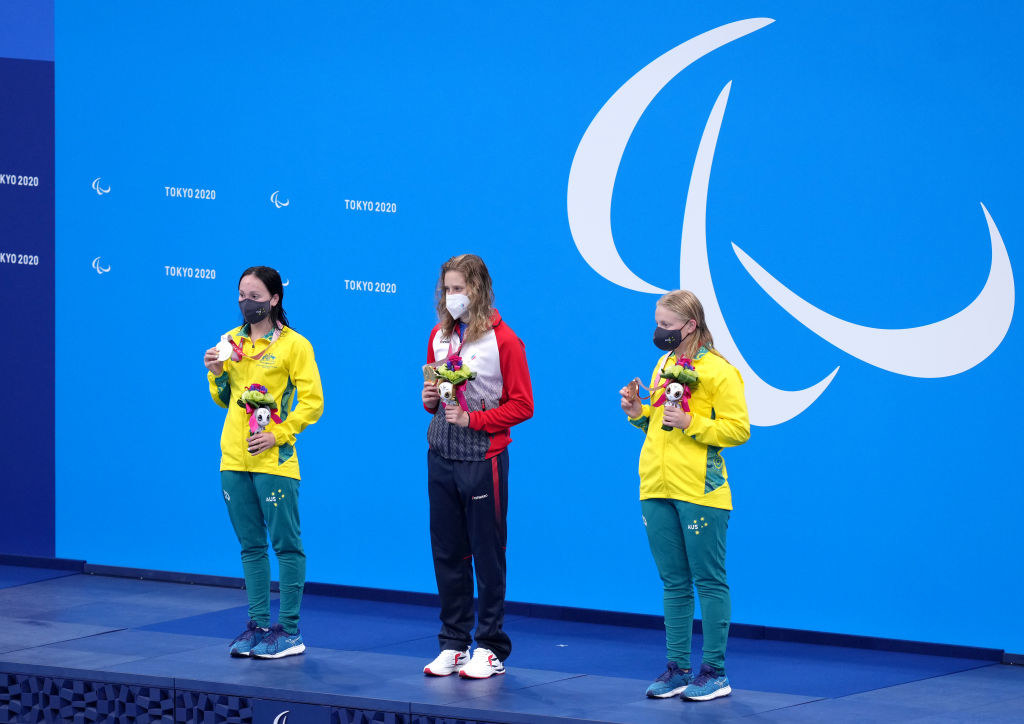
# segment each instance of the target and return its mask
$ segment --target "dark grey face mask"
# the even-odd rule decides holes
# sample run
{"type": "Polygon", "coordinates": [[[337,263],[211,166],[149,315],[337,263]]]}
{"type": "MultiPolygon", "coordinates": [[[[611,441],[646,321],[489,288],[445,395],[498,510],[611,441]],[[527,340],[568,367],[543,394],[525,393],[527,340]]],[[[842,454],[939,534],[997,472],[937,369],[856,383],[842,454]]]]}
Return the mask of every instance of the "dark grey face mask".
{"type": "Polygon", "coordinates": [[[664,351],[670,351],[679,346],[683,339],[682,328],[673,330],[665,329],[658,326],[655,330],[653,340],[654,345],[658,348],[664,351]]]}
{"type": "Polygon", "coordinates": [[[270,301],[258,301],[250,299],[245,299],[239,302],[239,306],[244,319],[247,323],[252,324],[258,323],[270,316],[272,306],[270,301]]]}

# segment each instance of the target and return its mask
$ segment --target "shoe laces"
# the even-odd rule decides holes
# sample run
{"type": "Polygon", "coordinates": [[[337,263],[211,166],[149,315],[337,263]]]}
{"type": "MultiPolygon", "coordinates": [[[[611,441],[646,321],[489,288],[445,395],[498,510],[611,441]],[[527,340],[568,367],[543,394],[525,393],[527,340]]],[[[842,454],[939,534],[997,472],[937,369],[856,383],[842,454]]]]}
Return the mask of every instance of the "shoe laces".
{"type": "Polygon", "coordinates": [[[259,627],[254,621],[250,620],[247,625],[245,630],[230,643],[233,644],[243,641],[247,641],[251,639],[255,636],[255,632],[259,627]]]}
{"type": "Polygon", "coordinates": [[[666,671],[657,677],[656,681],[668,682],[670,680],[679,673],[682,673],[678,666],[675,662],[669,661],[667,665],[666,671]]]}
{"type": "Polygon", "coordinates": [[[703,665],[699,674],[693,682],[694,686],[700,687],[705,685],[711,681],[718,678],[721,674],[716,670],[707,665],[703,665]]]}
{"type": "Polygon", "coordinates": [[[274,645],[278,639],[288,635],[280,624],[274,624],[265,638],[264,638],[262,643],[265,643],[268,647],[274,645]]]}

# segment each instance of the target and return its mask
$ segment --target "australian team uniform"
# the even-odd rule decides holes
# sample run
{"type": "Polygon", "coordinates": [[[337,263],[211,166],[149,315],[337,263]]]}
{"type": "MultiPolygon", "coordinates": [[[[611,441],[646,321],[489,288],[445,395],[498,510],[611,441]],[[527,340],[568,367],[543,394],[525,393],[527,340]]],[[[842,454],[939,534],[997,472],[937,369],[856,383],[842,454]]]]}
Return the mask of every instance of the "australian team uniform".
{"type": "Polygon", "coordinates": [[[641,509],[653,557],[664,585],[664,607],[668,660],[689,669],[695,583],[700,600],[704,641],[703,662],[722,671],[732,607],[725,570],[726,536],[732,501],[722,449],[746,442],[751,431],[740,372],[721,357],[702,347],[692,362],[698,378],[689,401],[691,424],[685,429],[662,430],[664,406],[657,406],[666,390],[657,388],[659,370],[678,361],[673,353],[661,357],[651,377],[652,405],[644,405],[640,416],[628,420],[646,433],[639,464],[641,509]]]}
{"type": "Polygon", "coordinates": [[[248,597],[250,619],[263,628],[269,625],[270,568],[267,550],[267,531],[278,559],[280,571],[280,623],[287,633],[296,633],[305,578],[306,560],[301,541],[298,502],[300,474],[295,442],[297,434],[320,417],[324,406],[321,381],[310,342],[289,327],[283,327],[277,340],[271,344],[272,334],[256,340],[250,338],[250,324],[245,324],[228,332],[246,355],[237,361],[227,359],[220,377],[208,372],[210,393],[215,403],[228,409],[221,436],[221,475],[222,491],[231,521],[241,546],[241,556],[248,597]],[[276,402],[281,423],[271,423],[266,430],[274,435],[276,446],[254,456],[249,453],[247,441],[251,432],[249,416],[237,402],[242,392],[254,382],[263,385],[276,402]]]}

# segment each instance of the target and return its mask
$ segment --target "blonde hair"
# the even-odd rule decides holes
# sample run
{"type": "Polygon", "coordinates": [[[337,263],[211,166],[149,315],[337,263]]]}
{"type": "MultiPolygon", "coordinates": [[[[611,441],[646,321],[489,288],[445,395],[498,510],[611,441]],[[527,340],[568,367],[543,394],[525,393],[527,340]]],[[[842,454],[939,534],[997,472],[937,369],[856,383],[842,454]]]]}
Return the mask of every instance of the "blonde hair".
{"type": "Polygon", "coordinates": [[[436,304],[439,321],[444,332],[444,338],[450,338],[459,322],[447,311],[444,285],[446,273],[450,271],[461,273],[466,280],[467,294],[470,300],[469,315],[465,341],[470,341],[480,337],[492,328],[491,321],[494,297],[490,275],[482,259],[475,254],[461,254],[450,258],[441,265],[436,291],[436,304]]]}
{"type": "Polygon", "coordinates": [[[657,305],[661,306],[675,314],[687,322],[691,319],[696,321],[696,328],[687,341],[686,347],[684,351],[685,356],[692,359],[697,355],[701,347],[705,347],[709,351],[725,359],[714,347],[713,337],[707,326],[703,307],[696,295],[687,290],[676,290],[667,293],[658,300],[657,305]]]}

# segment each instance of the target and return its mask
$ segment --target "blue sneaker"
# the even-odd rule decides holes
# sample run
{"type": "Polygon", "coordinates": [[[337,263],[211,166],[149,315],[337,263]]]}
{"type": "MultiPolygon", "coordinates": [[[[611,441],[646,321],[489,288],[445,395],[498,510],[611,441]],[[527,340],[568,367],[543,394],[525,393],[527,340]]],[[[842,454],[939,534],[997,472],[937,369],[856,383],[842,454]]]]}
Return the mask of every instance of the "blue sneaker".
{"type": "Polygon", "coordinates": [[[674,661],[668,661],[666,671],[659,676],[647,689],[646,694],[648,698],[668,698],[678,695],[690,684],[693,678],[691,671],[680,669],[674,661]]]}
{"type": "Polygon", "coordinates": [[[252,649],[265,638],[271,629],[259,627],[254,621],[250,620],[247,625],[246,629],[229,644],[229,652],[232,657],[249,657],[252,649]]]}
{"type": "Polygon", "coordinates": [[[251,655],[256,658],[263,659],[273,659],[300,654],[306,650],[301,633],[289,634],[285,632],[280,624],[274,624],[264,638],[251,649],[251,655]]]}
{"type": "Polygon", "coordinates": [[[723,670],[716,669],[706,664],[702,664],[700,672],[690,685],[686,687],[682,693],[683,699],[695,701],[705,701],[729,695],[732,691],[728,678],[723,670]]]}

